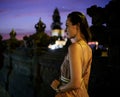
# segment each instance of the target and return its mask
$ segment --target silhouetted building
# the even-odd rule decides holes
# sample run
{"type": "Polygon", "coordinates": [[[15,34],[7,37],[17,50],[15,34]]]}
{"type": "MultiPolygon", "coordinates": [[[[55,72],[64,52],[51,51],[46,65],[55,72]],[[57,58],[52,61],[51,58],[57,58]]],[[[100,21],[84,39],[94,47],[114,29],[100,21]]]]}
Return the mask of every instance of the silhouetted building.
{"type": "Polygon", "coordinates": [[[46,27],[46,25],[41,21],[41,17],[39,21],[36,25],[35,23],[35,28],[37,33],[42,32],[44,32],[46,27]]]}
{"type": "Polygon", "coordinates": [[[53,23],[51,25],[51,29],[52,31],[51,36],[64,36],[64,32],[61,27],[62,23],[61,24],[61,19],[60,14],[58,8],[56,8],[53,13],[52,17],[53,23]]]}

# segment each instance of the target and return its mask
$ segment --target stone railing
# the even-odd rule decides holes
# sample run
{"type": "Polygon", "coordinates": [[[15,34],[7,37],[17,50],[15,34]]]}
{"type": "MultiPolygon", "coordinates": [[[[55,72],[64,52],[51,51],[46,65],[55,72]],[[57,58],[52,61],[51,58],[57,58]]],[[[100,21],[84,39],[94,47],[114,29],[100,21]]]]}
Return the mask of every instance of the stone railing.
{"type": "Polygon", "coordinates": [[[50,86],[51,81],[59,76],[59,68],[65,55],[64,49],[59,49],[55,51],[49,50],[44,51],[44,53],[40,54],[35,54],[33,49],[18,49],[11,53],[10,52],[4,53],[4,65],[2,69],[0,71],[0,85],[4,88],[5,88],[8,93],[13,97],[48,97],[49,94],[49,97],[53,97],[54,93],[50,86]]]}

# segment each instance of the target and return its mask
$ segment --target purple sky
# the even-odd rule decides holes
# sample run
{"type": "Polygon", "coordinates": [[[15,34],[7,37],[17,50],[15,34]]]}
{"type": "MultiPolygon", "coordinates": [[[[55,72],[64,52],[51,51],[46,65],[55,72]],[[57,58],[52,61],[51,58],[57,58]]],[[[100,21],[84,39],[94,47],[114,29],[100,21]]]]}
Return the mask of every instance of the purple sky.
{"type": "Polygon", "coordinates": [[[66,16],[69,12],[77,10],[82,12],[86,15],[89,22],[89,25],[91,25],[91,19],[86,13],[86,8],[88,8],[95,4],[100,7],[105,7],[105,5],[109,3],[110,0],[0,0],[0,33],[8,33],[13,29],[18,33],[30,33],[28,32],[34,33],[35,31],[34,25],[35,25],[39,20],[41,16],[42,21],[46,24],[46,28],[45,31],[47,31],[51,30],[50,26],[52,22],[52,17],[54,9],[57,7],[60,13],[61,19],[62,24],[63,22],[62,28],[65,29],[65,26],[66,16]]]}

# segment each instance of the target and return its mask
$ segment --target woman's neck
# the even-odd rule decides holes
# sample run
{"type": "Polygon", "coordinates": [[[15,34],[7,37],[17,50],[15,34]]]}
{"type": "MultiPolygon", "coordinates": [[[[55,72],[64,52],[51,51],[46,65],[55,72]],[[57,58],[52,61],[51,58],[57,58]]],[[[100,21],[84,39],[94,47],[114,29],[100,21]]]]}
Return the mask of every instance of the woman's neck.
{"type": "Polygon", "coordinates": [[[74,43],[78,42],[82,40],[85,40],[79,35],[80,34],[76,35],[76,37],[70,39],[72,43],[74,43]]]}

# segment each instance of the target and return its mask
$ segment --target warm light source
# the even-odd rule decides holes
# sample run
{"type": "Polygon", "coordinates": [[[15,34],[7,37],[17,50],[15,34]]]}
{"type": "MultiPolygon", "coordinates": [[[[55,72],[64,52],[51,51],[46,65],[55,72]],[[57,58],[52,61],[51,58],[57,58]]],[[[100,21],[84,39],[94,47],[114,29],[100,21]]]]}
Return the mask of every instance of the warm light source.
{"type": "Polygon", "coordinates": [[[67,39],[62,40],[58,39],[59,40],[56,40],[55,44],[51,45],[51,44],[47,47],[51,49],[52,49],[52,50],[60,48],[64,48],[63,47],[66,43],[67,39]]]}

